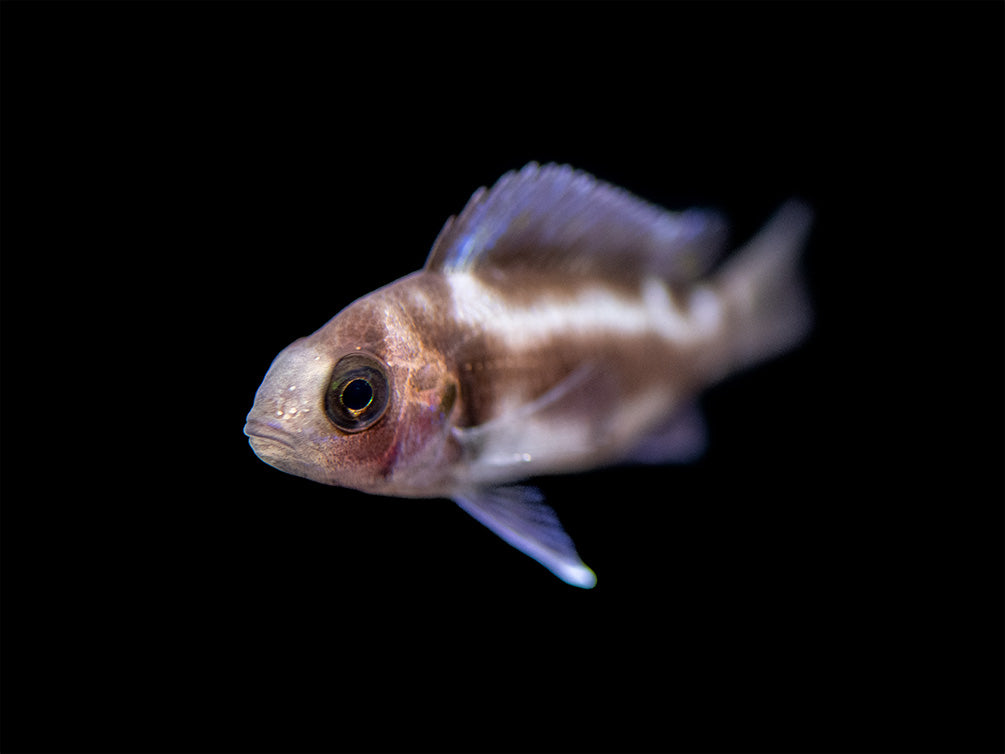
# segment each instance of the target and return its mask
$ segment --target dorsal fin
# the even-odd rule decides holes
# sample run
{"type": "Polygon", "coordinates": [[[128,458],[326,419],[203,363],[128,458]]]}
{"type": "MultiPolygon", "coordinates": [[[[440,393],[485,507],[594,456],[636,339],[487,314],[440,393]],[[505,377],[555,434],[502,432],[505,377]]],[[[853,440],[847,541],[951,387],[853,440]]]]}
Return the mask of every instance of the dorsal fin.
{"type": "Polygon", "coordinates": [[[530,163],[519,171],[508,172],[490,189],[477,189],[459,216],[450,218],[439,233],[424,269],[478,274],[490,270],[561,272],[568,275],[602,275],[609,279],[635,279],[652,274],[677,284],[690,281],[705,273],[725,244],[727,228],[719,214],[701,209],[672,213],[567,165],[530,163]]]}

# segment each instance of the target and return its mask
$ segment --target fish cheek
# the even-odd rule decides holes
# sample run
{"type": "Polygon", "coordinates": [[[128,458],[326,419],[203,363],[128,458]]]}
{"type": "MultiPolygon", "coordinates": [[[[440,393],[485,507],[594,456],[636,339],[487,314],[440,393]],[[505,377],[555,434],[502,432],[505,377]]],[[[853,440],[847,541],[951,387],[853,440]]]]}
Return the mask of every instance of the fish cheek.
{"type": "Polygon", "coordinates": [[[355,433],[345,433],[333,428],[326,454],[337,485],[372,492],[373,485],[387,476],[394,464],[397,454],[395,449],[396,441],[395,425],[398,419],[392,417],[384,417],[371,427],[355,433]]]}

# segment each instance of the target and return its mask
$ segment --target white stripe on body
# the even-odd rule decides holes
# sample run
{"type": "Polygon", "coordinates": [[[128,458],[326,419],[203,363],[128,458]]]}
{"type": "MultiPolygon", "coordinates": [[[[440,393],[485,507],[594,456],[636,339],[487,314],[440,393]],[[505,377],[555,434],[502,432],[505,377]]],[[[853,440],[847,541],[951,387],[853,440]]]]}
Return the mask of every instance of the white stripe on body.
{"type": "Polygon", "coordinates": [[[642,283],[639,297],[629,297],[601,284],[586,286],[574,295],[550,298],[542,296],[526,306],[514,306],[496,289],[481,282],[477,277],[467,274],[449,274],[446,278],[452,291],[453,313],[459,322],[483,328],[515,350],[531,348],[565,335],[593,336],[603,334],[635,336],[656,334],[676,345],[694,345],[715,336],[723,322],[722,304],[710,288],[702,286],[691,291],[686,302],[676,301],[668,288],[660,279],[650,278],[642,283]]]}

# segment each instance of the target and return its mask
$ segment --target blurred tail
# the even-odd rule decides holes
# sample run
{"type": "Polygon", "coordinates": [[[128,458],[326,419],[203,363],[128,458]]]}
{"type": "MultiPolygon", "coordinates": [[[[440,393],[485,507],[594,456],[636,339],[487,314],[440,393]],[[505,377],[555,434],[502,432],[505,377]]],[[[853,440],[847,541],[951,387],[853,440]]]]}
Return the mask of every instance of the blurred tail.
{"type": "Polygon", "coordinates": [[[777,211],[760,232],[722,266],[713,283],[724,301],[727,321],[729,363],[721,365],[724,373],[770,358],[795,346],[808,334],[812,324],[812,314],[807,293],[799,272],[799,262],[803,246],[812,226],[813,212],[809,205],[797,200],[789,200],[777,211]]]}

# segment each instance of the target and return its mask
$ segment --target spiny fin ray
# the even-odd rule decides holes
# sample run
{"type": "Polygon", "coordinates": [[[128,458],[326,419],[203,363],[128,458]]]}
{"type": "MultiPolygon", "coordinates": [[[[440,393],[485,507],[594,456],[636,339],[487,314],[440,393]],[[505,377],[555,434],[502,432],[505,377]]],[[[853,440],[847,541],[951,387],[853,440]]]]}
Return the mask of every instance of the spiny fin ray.
{"type": "Polygon", "coordinates": [[[557,271],[569,275],[602,275],[607,279],[638,279],[655,275],[673,283],[688,283],[706,272],[724,247],[728,229],[720,214],[694,209],[672,213],[567,165],[532,163],[502,176],[491,189],[482,188],[475,192],[459,216],[450,218],[437,237],[424,269],[479,274],[489,271],[557,271]]]}

